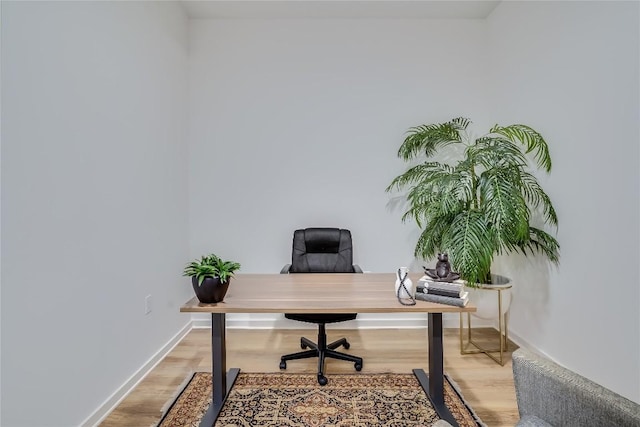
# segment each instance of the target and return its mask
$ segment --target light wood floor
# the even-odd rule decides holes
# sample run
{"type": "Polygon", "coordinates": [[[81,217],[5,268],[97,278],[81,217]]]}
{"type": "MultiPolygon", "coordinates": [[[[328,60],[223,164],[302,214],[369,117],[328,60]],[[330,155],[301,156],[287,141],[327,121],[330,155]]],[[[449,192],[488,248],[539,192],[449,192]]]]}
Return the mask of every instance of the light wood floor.
{"type": "MultiPolygon", "coordinates": [[[[210,340],[210,329],[193,329],[112,412],[100,426],[107,427],[149,427],[160,419],[163,406],[174,398],[179,387],[192,371],[211,371],[210,340]]],[[[512,426],[516,424],[518,417],[510,358],[511,352],[506,355],[508,361],[503,367],[482,354],[460,355],[458,329],[444,329],[445,371],[460,387],[465,398],[478,415],[489,427],[512,426]]],[[[345,336],[352,346],[348,352],[364,358],[363,373],[389,372],[410,373],[413,368],[428,369],[426,331],[418,329],[342,330],[329,329],[328,334],[329,341],[345,336]]],[[[247,372],[277,372],[281,354],[299,351],[299,338],[303,335],[315,341],[316,330],[227,330],[227,366],[240,368],[247,372]]],[[[355,373],[352,363],[328,359],[325,373],[331,382],[331,373],[355,373]]],[[[316,359],[308,359],[288,362],[287,372],[316,372],[316,359]]],[[[474,330],[474,339],[479,342],[494,337],[497,342],[497,332],[490,329],[474,330]]],[[[516,347],[510,344],[510,351],[516,347]]]]}

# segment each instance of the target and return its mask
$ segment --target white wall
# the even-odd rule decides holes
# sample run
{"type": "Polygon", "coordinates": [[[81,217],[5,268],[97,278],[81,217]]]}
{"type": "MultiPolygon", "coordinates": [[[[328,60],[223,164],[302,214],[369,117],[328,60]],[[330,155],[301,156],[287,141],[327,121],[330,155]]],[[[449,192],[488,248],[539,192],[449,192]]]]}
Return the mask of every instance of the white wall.
{"type": "Polygon", "coordinates": [[[415,235],[400,223],[401,212],[387,209],[388,195],[383,190],[405,166],[395,157],[404,133],[410,126],[463,114],[473,117],[484,115],[482,75],[476,68],[484,52],[484,27],[481,21],[357,20],[192,20],[190,27],[190,215],[192,251],[195,257],[211,249],[242,263],[244,272],[277,272],[290,258],[293,229],[308,226],[339,226],[352,229],[356,261],[368,270],[387,271],[410,262],[415,235]]]}
{"type": "Polygon", "coordinates": [[[316,226],[335,226],[351,229],[354,242],[354,261],[367,271],[388,272],[413,262],[413,249],[418,236],[416,228],[401,223],[401,211],[387,206],[390,196],[383,190],[406,166],[395,156],[407,128],[433,120],[446,120],[462,115],[484,120],[486,98],[483,85],[486,26],[480,20],[440,20],[238,19],[234,20],[192,20],[190,26],[190,200],[191,248],[193,257],[211,251],[240,262],[243,272],[277,272],[290,260],[293,229],[316,226]]]}
{"type": "Polygon", "coordinates": [[[639,2],[503,2],[489,18],[496,120],[503,124],[523,121],[541,131],[549,143],[554,163],[552,175],[543,182],[557,208],[560,224],[557,237],[561,244],[561,266],[546,273],[539,263],[520,260],[508,273],[516,278],[515,297],[511,313],[511,331],[564,365],[631,399],[640,402],[640,292],[638,263],[640,259],[639,211],[640,179],[639,85],[640,15],[639,2]]]}
{"type": "Polygon", "coordinates": [[[190,320],[177,310],[193,291],[182,284],[180,274],[188,251],[186,109],[187,18],[178,4],[162,2],[2,2],[2,389],[2,426],[78,426],[163,346],[190,320]],[[144,315],[144,297],[152,294],[152,313],[144,315]]]}

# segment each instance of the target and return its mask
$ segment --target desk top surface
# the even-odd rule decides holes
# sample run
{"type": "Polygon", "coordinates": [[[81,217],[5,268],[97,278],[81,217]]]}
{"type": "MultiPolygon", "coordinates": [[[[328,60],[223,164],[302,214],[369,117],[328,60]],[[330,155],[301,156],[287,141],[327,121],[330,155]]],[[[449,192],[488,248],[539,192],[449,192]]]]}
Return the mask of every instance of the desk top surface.
{"type": "MultiPolygon", "coordinates": [[[[416,305],[408,306],[402,305],[395,296],[395,283],[396,275],[392,273],[365,273],[363,274],[236,274],[231,283],[223,301],[216,304],[201,304],[195,296],[180,308],[180,312],[231,313],[346,313],[417,312],[432,313],[461,312],[473,312],[477,309],[469,303],[465,308],[417,300],[416,305]]],[[[421,276],[417,273],[409,276],[415,285],[421,276]]]]}

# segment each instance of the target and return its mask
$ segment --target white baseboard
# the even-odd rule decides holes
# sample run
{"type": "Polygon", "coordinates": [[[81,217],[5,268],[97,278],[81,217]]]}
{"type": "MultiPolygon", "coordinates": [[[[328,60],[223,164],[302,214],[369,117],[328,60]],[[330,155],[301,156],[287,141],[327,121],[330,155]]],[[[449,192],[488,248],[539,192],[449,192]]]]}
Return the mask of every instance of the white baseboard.
{"type": "MultiPolygon", "coordinates": [[[[416,313],[408,316],[392,316],[360,315],[356,320],[327,325],[327,329],[412,329],[425,328],[427,324],[427,314],[416,313]]],[[[315,329],[316,325],[310,323],[298,322],[286,319],[281,315],[255,317],[244,315],[235,314],[226,316],[226,328],[231,329],[315,329]]],[[[443,328],[459,328],[459,314],[443,314],[443,328]]],[[[211,317],[194,315],[192,319],[194,328],[211,328],[211,317]]],[[[494,326],[492,322],[481,319],[474,319],[474,327],[490,327],[494,326]]]]}
{"type": "MultiPolygon", "coordinates": [[[[523,347],[539,353],[544,355],[550,359],[551,359],[546,353],[542,352],[539,348],[533,345],[516,333],[511,329],[508,332],[509,340],[516,344],[519,347],[523,347]]],[[[497,331],[497,325],[496,328],[497,331]]]]}
{"type": "Polygon", "coordinates": [[[138,384],[188,333],[192,328],[192,322],[189,322],[176,334],[140,368],[102,404],[86,419],[79,425],[82,427],[97,427],[108,415],[138,384]]]}

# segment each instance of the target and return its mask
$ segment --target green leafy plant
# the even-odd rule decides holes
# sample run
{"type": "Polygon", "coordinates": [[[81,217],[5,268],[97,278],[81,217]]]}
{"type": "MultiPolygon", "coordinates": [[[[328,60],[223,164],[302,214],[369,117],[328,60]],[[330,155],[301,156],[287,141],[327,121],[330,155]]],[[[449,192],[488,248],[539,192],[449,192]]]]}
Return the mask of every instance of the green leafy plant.
{"type": "Polygon", "coordinates": [[[407,189],[408,210],[402,215],[402,221],[413,218],[422,231],[414,251],[415,256],[430,259],[440,252],[447,252],[453,269],[472,287],[480,283],[491,283],[491,265],[495,255],[519,251],[525,254],[540,253],[557,265],[559,258],[559,244],[553,236],[530,224],[533,212],[540,212],[543,223],[557,227],[558,220],[549,196],[544,192],[535,176],[530,171],[530,157],[534,158],[538,168],[550,173],[551,161],[547,143],[539,133],[526,125],[516,124],[504,127],[496,125],[485,135],[472,140],[467,130],[471,120],[464,118],[457,118],[445,123],[418,126],[410,129],[397,154],[405,161],[419,162],[392,180],[386,191],[407,189]],[[449,161],[435,161],[436,154],[441,159],[454,159],[449,161]]]}
{"type": "Polygon", "coordinates": [[[223,284],[233,277],[234,272],[240,269],[241,265],[236,262],[223,260],[215,254],[210,254],[201,257],[200,259],[191,262],[184,268],[183,276],[197,277],[198,283],[199,287],[207,276],[213,278],[218,277],[223,284]]]}

